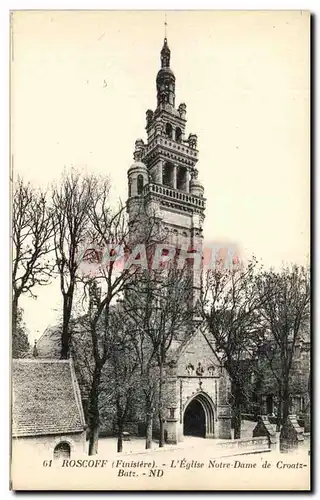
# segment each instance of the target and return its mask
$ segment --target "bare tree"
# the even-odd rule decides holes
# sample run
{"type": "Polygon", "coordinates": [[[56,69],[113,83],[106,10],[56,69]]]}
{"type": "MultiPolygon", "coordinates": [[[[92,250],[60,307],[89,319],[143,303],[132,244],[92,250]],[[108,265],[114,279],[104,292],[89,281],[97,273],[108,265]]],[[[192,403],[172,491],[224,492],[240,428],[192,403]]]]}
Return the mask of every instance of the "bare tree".
{"type": "Polygon", "coordinates": [[[145,380],[144,388],[147,412],[146,427],[147,431],[146,440],[146,448],[151,447],[153,410],[157,405],[160,431],[159,440],[159,447],[164,447],[164,425],[165,421],[164,406],[164,390],[167,355],[174,340],[182,339],[186,332],[192,330],[191,320],[193,316],[193,311],[191,298],[193,294],[192,285],[192,278],[187,266],[180,269],[176,266],[176,262],[173,261],[154,270],[152,266],[137,277],[136,287],[126,296],[125,309],[135,326],[133,330],[135,337],[134,343],[140,360],[141,372],[145,380]],[[155,368],[157,374],[158,384],[154,384],[155,368]],[[157,401],[153,400],[157,396],[157,401]]]}
{"type": "Polygon", "coordinates": [[[93,178],[83,178],[73,173],[72,176],[67,176],[60,190],[56,190],[54,195],[55,215],[57,221],[56,238],[58,268],[59,268],[61,289],[64,300],[63,355],[69,350],[70,340],[70,320],[74,297],[75,285],[81,282],[85,297],[95,295],[95,305],[90,310],[89,314],[82,317],[81,321],[89,334],[91,355],[87,352],[84,361],[88,368],[90,383],[88,407],[89,433],[89,455],[97,453],[100,421],[99,397],[102,390],[102,380],[106,362],[112,363],[114,334],[111,321],[115,301],[130,289],[132,278],[140,270],[139,248],[145,249],[149,241],[153,240],[158,230],[158,225],[154,217],[142,207],[128,223],[125,207],[120,204],[116,209],[111,207],[108,180],[93,178]],[[80,252],[81,246],[88,241],[92,242],[85,252],[80,252]]]}
{"type": "Polygon", "coordinates": [[[309,324],[310,316],[310,270],[300,266],[294,265],[285,267],[278,271],[271,270],[263,272],[257,279],[257,289],[260,296],[268,299],[261,301],[260,311],[268,333],[269,346],[274,346],[265,353],[268,358],[273,371],[276,375],[276,379],[278,383],[281,408],[282,424],[286,421],[289,413],[290,403],[290,379],[295,348],[303,327],[309,324]]]}
{"type": "MultiPolygon", "coordinates": [[[[97,297],[97,307],[91,312],[89,320],[89,329],[91,336],[91,341],[94,365],[89,402],[89,423],[90,431],[89,454],[92,455],[97,453],[100,421],[99,410],[99,397],[102,372],[106,362],[111,357],[112,349],[112,338],[113,334],[110,321],[111,315],[112,302],[123,292],[126,282],[130,277],[130,270],[121,270],[117,273],[115,264],[115,260],[110,260],[101,264],[94,278],[86,277],[84,278],[89,286],[98,280],[101,284],[99,291],[99,297],[97,297]]],[[[96,206],[91,214],[96,228],[99,228],[96,236],[100,238],[99,245],[107,248],[113,240],[113,236],[118,235],[117,244],[123,245],[128,232],[124,229],[125,225],[124,220],[124,213],[122,208],[115,216],[111,216],[109,210],[107,215],[104,204],[107,200],[103,200],[103,214],[101,218],[96,206]]]]}
{"type": "Polygon", "coordinates": [[[97,453],[100,420],[99,413],[99,394],[101,390],[101,380],[103,368],[112,355],[112,342],[113,334],[111,324],[112,308],[116,299],[121,297],[124,292],[129,290],[132,285],[132,279],[140,268],[135,258],[139,256],[139,247],[144,248],[157,230],[157,225],[152,217],[148,215],[144,218],[143,232],[140,228],[135,235],[132,226],[128,224],[125,207],[121,206],[116,210],[111,209],[107,190],[102,185],[97,185],[91,199],[89,214],[92,231],[92,239],[101,251],[98,251],[100,262],[92,275],[87,269],[82,278],[85,288],[92,287],[93,283],[99,283],[96,306],[89,316],[89,329],[91,336],[91,343],[94,363],[89,402],[89,420],[90,434],[89,451],[90,455],[97,453]],[[123,255],[119,262],[117,258],[119,249],[125,251],[129,248],[129,258],[123,255]],[[143,245],[136,245],[143,240],[143,245]]]}
{"type": "Polygon", "coordinates": [[[28,182],[27,184],[19,177],[13,189],[12,224],[13,258],[12,277],[12,286],[13,290],[12,305],[12,327],[13,335],[17,334],[17,328],[19,304],[19,300],[22,294],[27,293],[35,299],[34,287],[39,286],[46,285],[50,282],[52,267],[52,263],[50,262],[49,253],[53,250],[52,241],[53,227],[51,214],[48,208],[48,202],[46,193],[40,190],[35,190],[28,182]]]}
{"type": "Polygon", "coordinates": [[[234,419],[234,438],[241,438],[241,408],[246,398],[246,386],[258,350],[260,325],[259,310],[264,299],[264,293],[258,295],[255,285],[255,278],[258,266],[254,257],[246,266],[234,264],[230,267],[224,267],[223,263],[218,262],[216,267],[207,272],[205,282],[204,293],[201,299],[203,316],[215,340],[217,350],[220,354],[230,376],[232,384],[232,400],[234,419]]]}
{"type": "Polygon", "coordinates": [[[150,342],[150,336],[148,331],[153,313],[154,302],[153,299],[153,292],[154,284],[147,279],[143,279],[143,276],[148,278],[148,271],[146,270],[135,278],[135,288],[125,295],[124,308],[126,315],[132,320],[131,333],[132,343],[139,363],[140,373],[140,388],[143,394],[145,405],[146,443],[146,449],[150,449],[152,445],[152,427],[156,401],[157,377],[156,368],[156,349],[150,342]],[[141,284],[144,280],[144,286],[141,284]],[[145,307],[141,306],[143,303],[145,307]]]}
{"type": "Polygon", "coordinates": [[[83,315],[71,322],[72,333],[71,350],[73,356],[78,377],[81,381],[82,394],[89,404],[85,411],[88,417],[90,429],[89,454],[97,452],[98,437],[100,422],[104,407],[113,404],[116,410],[115,419],[118,440],[117,445],[117,450],[122,452],[124,426],[130,414],[137,387],[138,363],[131,342],[131,332],[128,327],[124,313],[120,303],[114,304],[109,308],[108,331],[105,330],[105,309],[101,314],[95,326],[94,321],[99,315],[99,304],[106,298],[94,278],[90,278],[87,284],[90,288],[89,310],[83,315]],[[92,347],[98,347],[98,356],[92,347]],[[92,333],[97,342],[93,344],[92,339],[92,333]],[[105,352],[105,362],[102,356],[105,352]]]}
{"type": "MultiPolygon", "coordinates": [[[[259,391],[260,393],[262,388],[265,391],[267,387],[269,391],[277,395],[277,416],[276,427],[277,433],[280,429],[282,420],[282,378],[281,367],[280,352],[277,344],[275,343],[268,327],[264,328],[262,327],[259,331],[259,345],[257,353],[257,364],[256,362],[259,384],[259,391]]],[[[260,412],[261,410],[261,400],[260,402],[260,412]]]]}
{"type": "MultiPolygon", "coordinates": [[[[70,338],[71,332],[69,328],[79,267],[81,264],[81,254],[89,242],[90,226],[90,216],[89,218],[90,205],[93,200],[92,194],[94,193],[98,182],[96,178],[92,176],[85,176],[73,169],[70,173],[64,173],[60,184],[54,187],[52,196],[53,202],[54,237],[56,257],[56,264],[60,280],[60,290],[62,295],[63,303],[61,342],[61,359],[68,358],[70,347],[70,338]]],[[[106,181],[105,186],[108,193],[108,184],[106,181]]]]}
{"type": "MultiPolygon", "coordinates": [[[[139,364],[140,389],[143,395],[144,401],[144,406],[146,430],[146,441],[145,448],[150,449],[152,445],[152,429],[156,403],[156,398],[159,374],[157,369],[156,356],[156,351],[154,347],[150,342],[146,326],[144,322],[137,321],[136,315],[137,313],[137,304],[135,295],[128,299],[128,293],[124,302],[124,310],[127,317],[131,319],[131,326],[129,321],[132,345],[139,364]]],[[[140,297],[139,301],[143,300],[146,304],[145,312],[146,318],[151,314],[152,304],[151,298],[147,292],[144,298],[140,297]]],[[[136,279],[136,286],[139,286],[139,284],[136,279]]]]}
{"type": "Polygon", "coordinates": [[[19,306],[18,310],[17,315],[16,329],[12,333],[12,358],[19,358],[23,356],[28,350],[30,348],[26,326],[23,320],[23,311],[19,306]]]}
{"type": "Polygon", "coordinates": [[[110,361],[108,368],[108,385],[111,380],[111,401],[115,403],[116,413],[117,441],[117,451],[121,452],[123,448],[123,434],[125,424],[130,416],[139,384],[139,363],[134,349],[132,348],[130,324],[128,323],[124,309],[119,305],[114,310],[111,316],[111,330],[113,333],[110,361]]]}

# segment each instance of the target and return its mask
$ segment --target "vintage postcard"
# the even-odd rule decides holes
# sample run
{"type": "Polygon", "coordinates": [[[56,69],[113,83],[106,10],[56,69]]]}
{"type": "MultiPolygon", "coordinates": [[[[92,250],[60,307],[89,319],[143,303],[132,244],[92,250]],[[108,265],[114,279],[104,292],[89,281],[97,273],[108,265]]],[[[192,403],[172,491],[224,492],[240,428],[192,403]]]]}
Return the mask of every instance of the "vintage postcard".
{"type": "Polygon", "coordinates": [[[42,11],[12,11],[10,21],[12,277],[11,396],[11,488],[17,490],[310,490],[311,458],[310,212],[310,12],[303,11],[42,11]]]}

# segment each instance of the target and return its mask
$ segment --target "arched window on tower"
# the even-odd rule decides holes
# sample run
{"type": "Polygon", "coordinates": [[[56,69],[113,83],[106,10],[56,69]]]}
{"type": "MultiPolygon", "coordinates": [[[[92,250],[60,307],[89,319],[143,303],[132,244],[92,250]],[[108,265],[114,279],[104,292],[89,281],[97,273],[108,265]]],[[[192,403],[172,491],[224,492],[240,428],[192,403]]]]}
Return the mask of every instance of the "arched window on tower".
{"type": "Polygon", "coordinates": [[[168,162],[166,162],[163,168],[163,181],[162,179],[163,185],[170,187],[173,187],[173,171],[174,167],[172,163],[168,162]]]}
{"type": "Polygon", "coordinates": [[[175,140],[180,143],[182,139],[182,131],[180,127],[177,127],[175,133],[175,140]]]}
{"type": "Polygon", "coordinates": [[[143,179],[143,177],[140,173],[137,178],[137,194],[140,195],[142,194],[144,182],[143,179]]]}
{"type": "Polygon", "coordinates": [[[172,139],[172,125],[169,123],[167,123],[166,126],[166,136],[171,139],[172,139]]]}
{"type": "Polygon", "coordinates": [[[131,197],[132,189],[132,181],[133,180],[129,179],[128,186],[128,196],[131,197]]]}
{"type": "Polygon", "coordinates": [[[179,167],[177,173],[177,189],[179,190],[186,191],[186,182],[187,184],[186,175],[186,169],[183,167],[179,167]]]}

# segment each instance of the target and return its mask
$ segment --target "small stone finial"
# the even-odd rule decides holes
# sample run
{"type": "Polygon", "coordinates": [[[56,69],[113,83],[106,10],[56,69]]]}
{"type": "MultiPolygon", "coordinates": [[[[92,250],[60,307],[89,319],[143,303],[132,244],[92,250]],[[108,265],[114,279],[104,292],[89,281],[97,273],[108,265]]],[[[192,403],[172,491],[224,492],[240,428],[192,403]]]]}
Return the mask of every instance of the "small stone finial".
{"type": "Polygon", "coordinates": [[[191,178],[197,180],[198,178],[198,171],[195,167],[191,173],[191,178]]]}
{"type": "Polygon", "coordinates": [[[194,149],[195,148],[197,147],[197,139],[198,139],[196,134],[194,134],[190,133],[188,138],[189,146],[194,149]]]}
{"type": "Polygon", "coordinates": [[[142,157],[142,153],[139,149],[138,151],[134,151],[133,156],[134,160],[137,161],[141,161],[142,157]]]}
{"type": "Polygon", "coordinates": [[[144,146],[144,142],[143,139],[139,138],[135,141],[135,147],[136,149],[141,148],[145,147],[144,146]]]}
{"type": "Polygon", "coordinates": [[[37,341],[36,339],[34,342],[33,352],[33,356],[34,358],[38,357],[37,341]]]}
{"type": "Polygon", "coordinates": [[[181,103],[178,108],[178,112],[179,112],[181,118],[184,119],[185,119],[186,115],[186,111],[187,107],[185,103],[181,103]]]}
{"type": "Polygon", "coordinates": [[[153,117],[153,113],[154,114],[152,110],[148,109],[146,112],[146,116],[147,126],[149,126],[152,121],[153,117]]]}
{"type": "Polygon", "coordinates": [[[143,155],[144,147],[144,141],[141,139],[137,139],[135,142],[135,150],[133,154],[134,160],[137,161],[141,161],[143,155]]]}

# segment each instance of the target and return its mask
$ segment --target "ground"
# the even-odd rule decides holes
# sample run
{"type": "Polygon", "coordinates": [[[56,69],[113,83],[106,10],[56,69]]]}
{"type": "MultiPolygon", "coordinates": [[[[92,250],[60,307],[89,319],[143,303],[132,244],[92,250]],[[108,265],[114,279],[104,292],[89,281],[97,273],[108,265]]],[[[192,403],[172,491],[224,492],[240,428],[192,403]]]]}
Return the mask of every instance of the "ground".
{"type": "MultiPolygon", "coordinates": [[[[184,440],[176,445],[172,445],[166,444],[163,448],[159,448],[157,440],[152,441],[152,450],[145,450],[145,438],[131,437],[129,441],[123,441],[123,449],[122,454],[127,455],[132,454],[154,456],[159,453],[163,452],[175,458],[182,452],[184,457],[187,453],[190,457],[201,449],[201,454],[222,456],[241,452],[241,450],[225,450],[219,447],[219,443],[224,442],[226,440],[214,439],[206,439],[198,437],[188,436],[184,436],[184,440]]],[[[113,437],[109,438],[103,438],[99,439],[98,455],[103,457],[113,455],[117,455],[117,438],[113,437]]],[[[245,420],[242,423],[241,434],[241,438],[251,438],[253,430],[257,423],[245,420]]],[[[306,453],[309,448],[308,440],[302,447],[306,453]]],[[[266,455],[271,452],[266,452],[260,456],[266,455]]],[[[279,432],[276,437],[279,438],[279,432]]],[[[273,424],[274,430],[276,426],[273,424]]]]}
{"type": "Polygon", "coordinates": [[[290,483],[290,489],[309,489],[309,446],[294,453],[281,453],[276,449],[271,451],[265,447],[261,448],[263,440],[257,449],[256,441],[251,438],[253,423],[244,421],[243,431],[245,447],[238,446],[239,441],[229,440],[207,439],[196,437],[187,437],[177,445],[167,445],[161,449],[155,441],[151,450],[145,450],[145,440],[141,438],[132,438],[124,443],[123,453],[117,453],[117,438],[103,438],[99,440],[98,455],[90,457],[86,454],[72,455],[70,459],[62,457],[58,460],[52,460],[50,455],[46,461],[35,455],[21,454],[17,463],[13,462],[16,489],[25,489],[25,481],[32,477],[32,489],[56,489],[58,485],[60,489],[82,490],[89,488],[107,490],[149,490],[161,489],[170,490],[235,489],[250,489],[249,485],[258,489],[282,489],[290,483]],[[282,469],[286,465],[290,465],[286,470],[282,469]]]}
{"type": "MultiPolygon", "coordinates": [[[[206,439],[189,436],[185,436],[184,441],[176,445],[165,445],[164,449],[172,449],[173,451],[176,449],[181,449],[197,447],[201,444],[201,447],[212,449],[214,445],[223,440],[215,439],[206,439]]],[[[145,438],[132,437],[129,441],[123,441],[123,453],[137,453],[145,451],[145,438]]],[[[112,438],[103,438],[99,439],[99,455],[101,454],[105,455],[117,449],[117,438],[110,437],[112,438]]],[[[242,422],[241,437],[246,438],[252,437],[253,430],[257,423],[245,420],[242,422]]],[[[157,450],[158,448],[158,441],[154,440],[152,444],[152,449],[157,450]]]]}
{"type": "MultiPolygon", "coordinates": [[[[230,489],[240,489],[258,480],[257,485],[263,489],[275,487],[283,485],[287,480],[283,473],[284,464],[289,464],[290,468],[285,470],[285,474],[290,473],[288,484],[292,484],[295,479],[300,489],[307,480],[309,458],[308,449],[303,448],[293,453],[280,453],[279,449],[270,450],[265,448],[256,449],[256,446],[245,448],[236,448],[229,449],[218,445],[226,440],[208,439],[187,436],[179,445],[167,445],[162,448],[158,448],[158,443],[154,440],[152,450],[144,450],[145,440],[141,438],[133,438],[129,441],[124,442],[124,448],[122,453],[116,453],[117,440],[113,438],[107,438],[99,440],[99,459],[107,459],[111,467],[108,479],[116,485],[116,480],[121,479],[121,488],[132,487],[137,483],[147,489],[158,488],[162,484],[169,488],[194,489],[230,489]],[[273,469],[268,471],[267,466],[273,469]],[[161,478],[164,483],[158,482],[161,478]],[[143,483],[138,482],[143,479],[143,483]]],[[[250,443],[254,422],[244,422],[242,437],[248,439],[250,443]]]]}
{"type": "MultiPolygon", "coordinates": [[[[158,441],[154,440],[152,443],[152,452],[170,451],[176,454],[178,450],[195,449],[208,450],[208,452],[215,452],[216,445],[220,442],[226,440],[218,439],[206,439],[190,436],[184,436],[184,440],[177,444],[166,444],[163,448],[159,448],[158,441]]],[[[127,454],[145,453],[145,438],[131,437],[129,441],[123,441],[123,449],[122,453],[127,454]]],[[[107,456],[116,453],[117,447],[117,438],[114,437],[99,438],[99,448],[98,450],[99,456],[107,456]]],[[[242,421],[241,436],[243,438],[248,438],[252,437],[252,432],[257,423],[246,420],[242,421]]],[[[149,451],[146,453],[150,453],[150,449],[149,451]]]]}

